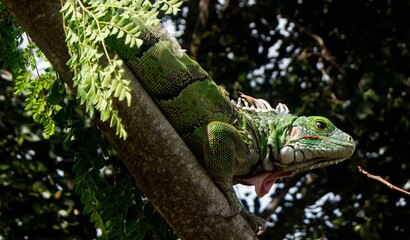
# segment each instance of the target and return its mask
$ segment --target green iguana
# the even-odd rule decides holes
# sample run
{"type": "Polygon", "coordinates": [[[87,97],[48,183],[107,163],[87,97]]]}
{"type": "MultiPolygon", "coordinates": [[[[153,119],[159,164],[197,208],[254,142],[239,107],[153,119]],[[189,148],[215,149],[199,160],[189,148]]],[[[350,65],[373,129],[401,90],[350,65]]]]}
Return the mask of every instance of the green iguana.
{"type": "Polygon", "coordinates": [[[239,213],[263,230],[265,226],[265,220],[248,211],[239,201],[233,189],[233,184],[240,183],[254,186],[258,197],[264,196],[278,178],[291,176],[297,173],[338,163],[350,157],[354,153],[355,145],[352,137],[335,127],[333,123],[326,118],[318,116],[306,117],[299,117],[289,114],[288,108],[282,103],[274,109],[264,100],[243,95],[236,101],[230,101],[224,91],[216,85],[205,71],[183,51],[175,40],[158,27],[148,27],[135,15],[133,19],[142,30],[141,38],[145,43],[139,48],[128,49],[124,44],[122,39],[113,38],[108,41],[109,45],[123,58],[129,67],[194,154],[201,162],[230,203],[233,209],[232,216],[239,213]]]}

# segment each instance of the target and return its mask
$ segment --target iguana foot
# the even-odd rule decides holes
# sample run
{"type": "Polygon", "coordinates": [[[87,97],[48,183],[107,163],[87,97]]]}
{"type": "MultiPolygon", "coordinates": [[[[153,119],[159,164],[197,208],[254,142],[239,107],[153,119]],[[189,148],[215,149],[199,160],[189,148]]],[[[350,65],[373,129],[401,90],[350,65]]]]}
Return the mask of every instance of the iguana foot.
{"type": "Polygon", "coordinates": [[[262,234],[266,228],[266,220],[258,216],[251,212],[247,209],[243,207],[241,208],[231,206],[231,210],[229,214],[224,214],[221,216],[228,218],[234,217],[239,214],[240,214],[246,219],[257,234],[258,235],[262,234]]]}
{"type": "Polygon", "coordinates": [[[245,208],[244,207],[241,211],[241,215],[246,218],[254,230],[257,235],[259,235],[263,233],[265,231],[266,227],[266,220],[263,218],[256,215],[245,208]]]}

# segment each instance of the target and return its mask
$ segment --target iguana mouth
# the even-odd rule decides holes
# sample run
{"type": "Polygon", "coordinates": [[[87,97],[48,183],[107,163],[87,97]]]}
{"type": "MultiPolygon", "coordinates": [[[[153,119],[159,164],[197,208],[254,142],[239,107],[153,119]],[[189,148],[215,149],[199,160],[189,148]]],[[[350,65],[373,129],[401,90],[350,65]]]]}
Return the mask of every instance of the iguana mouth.
{"type": "Polygon", "coordinates": [[[306,171],[312,170],[318,168],[327,166],[339,163],[348,158],[349,157],[343,158],[331,159],[331,160],[321,157],[317,157],[319,158],[314,158],[307,161],[288,165],[279,163],[280,162],[276,162],[272,163],[278,168],[276,171],[281,172],[286,172],[289,174],[280,174],[280,175],[285,177],[292,176],[292,175],[306,171]]]}

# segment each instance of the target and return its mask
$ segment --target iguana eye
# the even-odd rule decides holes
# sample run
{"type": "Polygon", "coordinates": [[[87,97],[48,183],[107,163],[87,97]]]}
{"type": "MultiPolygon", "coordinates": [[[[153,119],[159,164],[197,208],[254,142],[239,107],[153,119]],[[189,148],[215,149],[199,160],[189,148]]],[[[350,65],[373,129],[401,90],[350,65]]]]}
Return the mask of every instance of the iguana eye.
{"type": "Polygon", "coordinates": [[[316,127],[321,130],[323,130],[328,129],[328,125],[324,122],[320,120],[317,120],[316,123],[316,127]]]}

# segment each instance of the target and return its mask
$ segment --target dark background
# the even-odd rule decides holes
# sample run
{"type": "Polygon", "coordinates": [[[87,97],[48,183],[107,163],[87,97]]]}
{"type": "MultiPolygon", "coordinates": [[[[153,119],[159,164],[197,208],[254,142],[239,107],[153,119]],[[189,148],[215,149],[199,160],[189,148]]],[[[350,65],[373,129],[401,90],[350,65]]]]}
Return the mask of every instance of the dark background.
{"type": "MultiPolygon", "coordinates": [[[[284,102],[295,115],[322,115],[331,119],[338,127],[352,135],[356,141],[357,149],[351,160],[281,181],[280,188],[272,195],[273,204],[258,214],[265,216],[273,215],[270,226],[260,239],[410,239],[410,198],[358,172],[357,165],[402,188],[410,189],[410,163],[408,149],[410,145],[410,54],[410,2],[389,0],[356,1],[346,0],[224,1],[202,0],[184,2],[180,14],[171,19],[183,33],[177,36],[182,46],[207,71],[218,84],[224,86],[234,99],[239,91],[268,101],[273,105],[284,102]]],[[[93,225],[81,212],[83,207],[78,196],[74,194],[72,166],[74,156],[63,146],[64,124],[50,140],[44,141],[41,136],[42,129],[24,110],[24,99],[12,95],[12,83],[3,77],[0,82],[0,236],[12,239],[34,236],[39,239],[58,238],[90,239],[94,236],[93,225]]],[[[169,232],[163,222],[150,215],[154,212],[146,203],[135,201],[135,211],[148,220],[141,239],[174,238],[170,235],[162,235],[157,232],[169,232]]],[[[2,18],[0,27],[3,41],[2,50],[18,46],[13,37],[22,32],[12,21],[2,18]]],[[[121,180],[130,179],[114,152],[111,164],[121,180]]],[[[111,185],[117,182],[108,174],[104,183],[111,185]]],[[[2,7],[2,17],[8,16],[2,7]]],[[[73,110],[74,115],[81,111],[73,110]]]]}

